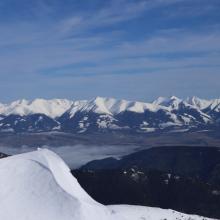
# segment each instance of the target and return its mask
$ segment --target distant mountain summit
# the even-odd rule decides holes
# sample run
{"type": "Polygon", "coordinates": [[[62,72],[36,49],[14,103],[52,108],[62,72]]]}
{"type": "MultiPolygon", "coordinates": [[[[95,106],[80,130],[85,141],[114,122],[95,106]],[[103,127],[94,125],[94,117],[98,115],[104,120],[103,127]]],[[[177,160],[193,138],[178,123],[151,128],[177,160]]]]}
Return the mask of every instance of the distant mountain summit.
{"type": "Polygon", "coordinates": [[[174,96],[169,97],[160,97],[151,103],[147,103],[135,101],[119,100],[112,98],[97,97],[91,100],[83,100],[75,101],[64,99],[54,99],[50,100],[40,99],[36,99],[32,101],[20,100],[7,104],[0,103],[0,132],[40,132],[57,131],[75,133],[112,132],[133,133],[164,132],[189,132],[187,131],[218,130],[220,127],[220,99],[205,100],[197,97],[193,97],[183,100],[174,96]]]}

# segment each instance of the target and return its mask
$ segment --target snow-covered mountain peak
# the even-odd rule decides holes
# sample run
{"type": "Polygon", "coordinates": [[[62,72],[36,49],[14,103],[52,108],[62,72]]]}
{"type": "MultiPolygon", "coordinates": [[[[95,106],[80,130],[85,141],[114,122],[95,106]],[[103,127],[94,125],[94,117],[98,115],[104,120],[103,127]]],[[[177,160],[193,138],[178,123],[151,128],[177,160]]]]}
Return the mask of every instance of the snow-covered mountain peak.
{"type": "Polygon", "coordinates": [[[161,97],[163,96],[159,97],[151,103],[158,105],[159,105],[163,103],[165,103],[170,99],[166,97],[161,97]]]}
{"type": "Polygon", "coordinates": [[[72,105],[70,110],[69,111],[72,118],[77,111],[95,112],[93,113],[112,115],[116,115],[120,113],[125,111],[129,111],[138,113],[142,113],[146,110],[155,111],[159,110],[157,109],[160,107],[152,103],[136,102],[135,101],[119,100],[112,98],[97,97],[91,100],[82,102],[80,101],[76,102],[72,105]]]}
{"type": "Polygon", "coordinates": [[[116,100],[112,98],[96,97],[96,98],[89,101],[87,107],[86,105],[87,110],[92,110],[96,113],[110,114],[110,115],[112,114],[109,109],[115,104],[116,100]]]}
{"type": "Polygon", "coordinates": [[[153,104],[160,105],[174,109],[178,108],[179,105],[182,101],[183,103],[183,100],[178,98],[179,97],[173,96],[169,96],[171,97],[160,97],[153,102],[153,104]]]}
{"type": "Polygon", "coordinates": [[[200,109],[204,109],[208,107],[212,102],[212,100],[209,100],[201,99],[195,96],[191,97],[188,97],[185,101],[189,104],[194,106],[200,109]]]}
{"type": "Polygon", "coordinates": [[[95,98],[87,101],[85,100],[73,101],[65,99],[54,99],[48,100],[40,98],[35,99],[30,101],[24,99],[15,101],[8,104],[4,104],[0,103],[0,114],[5,115],[16,114],[21,116],[38,113],[43,114],[52,118],[55,118],[60,116],[66,112],[70,112],[72,116],[78,111],[85,111],[89,112],[92,111],[99,114],[104,114],[113,115],[118,114],[124,111],[129,111],[133,112],[142,113],[146,110],[155,111],[162,108],[163,109],[167,108],[170,109],[178,109],[180,104],[181,103],[185,105],[190,105],[201,110],[210,107],[211,110],[215,108],[220,103],[220,99],[208,100],[201,99],[197,97],[188,98],[184,101],[175,96],[168,97],[160,97],[151,103],[148,103],[136,101],[120,100],[112,98],[100,97],[99,96],[95,98]]]}
{"type": "Polygon", "coordinates": [[[210,104],[207,108],[209,108],[209,110],[217,112],[220,112],[220,99],[213,99],[210,104]]]}
{"type": "Polygon", "coordinates": [[[66,111],[70,108],[73,103],[74,102],[66,99],[54,99],[50,100],[40,99],[34,99],[29,106],[31,111],[35,112],[36,113],[42,113],[53,118],[60,116],[66,111]]]}
{"type": "Polygon", "coordinates": [[[119,100],[112,98],[103,98],[99,97],[95,99],[95,101],[96,105],[100,107],[98,108],[103,112],[108,113],[106,114],[111,114],[113,115],[118,114],[124,111],[129,111],[139,113],[143,113],[145,110],[156,111],[160,108],[158,106],[152,103],[146,103],[137,101],[119,100]]]}
{"type": "Polygon", "coordinates": [[[146,109],[147,110],[154,112],[161,108],[162,108],[162,106],[156,105],[152,103],[135,102],[134,102],[130,102],[128,106],[128,109],[126,110],[139,113],[143,113],[146,109]]]}
{"type": "Polygon", "coordinates": [[[20,100],[13,101],[11,104],[13,106],[22,105],[26,105],[30,102],[28,100],[24,99],[18,99],[20,100]]]}
{"type": "Polygon", "coordinates": [[[220,112],[220,99],[212,99],[208,100],[199,98],[195,96],[189,98],[188,97],[185,101],[189,104],[203,111],[204,110],[206,112],[214,111],[215,112],[220,112]]]}
{"type": "Polygon", "coordinates": [[[74,101],[70,101],[65,99],[51,99],[53,100],[39,99],[39,98],[32,101],[28,101],[24,99],[15,101],[9,104],[5,104],[1,106],[0,107],[0,114],[6,115],[10,115],[11,114],[24,116],[25,115],[33,114],[37,113],[44,114],[52,118],[54,118],[60,116],[66,111],[70,108],[74,101]]]}
{"type": "Polygon", "coordinates": [[[195,127],[201,130],[201,124],[208,129],[213,128],[216,123],[217,127],[219,122],[220,103],[220,99],[206,100],[194,97],[183,100],[175,96],[168,97],[160,97],[151,103],[136,101],[130,101],[122,99],[99,97],[89,100],[74,101],[63,99],[55,99],[47,100],[38,98],[32,101],[20,100],[7,104],[0,104],[0,132],[21,132],[58,131],[85,132],[103,129],[127,131],[126,130],[145,132],[160,130],[176,129],[177,127],[183,127],[189,129],[195,127]]]}
{"type": "Polygon", "coordinates": [[[168,98],[171,100],[177,100],[181,101],[181,99],[176,96],[173,95],[168,98]]]}
{"type": "Polygon", "coordinates": [[[173,108],[178,108],[179,104],[183,102],[183,100],[175,96],[171,96],[169,99],[168,104],[168,106],[171,106],[173,108]]]}

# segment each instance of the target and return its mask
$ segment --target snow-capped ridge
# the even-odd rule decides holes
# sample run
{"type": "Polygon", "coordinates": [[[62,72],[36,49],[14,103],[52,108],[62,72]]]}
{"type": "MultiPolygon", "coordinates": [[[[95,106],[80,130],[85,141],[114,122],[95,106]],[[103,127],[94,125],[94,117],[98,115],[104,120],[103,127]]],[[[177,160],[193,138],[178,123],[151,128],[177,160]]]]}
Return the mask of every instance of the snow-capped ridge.
{"type": "Polygon", "coordinates": [[[29,101],[24,99],[15,101],[9,104],[4,104],[0,105],[0,114],[5,115],[11,115],[11,114],[23,116],[26,115],[39,113],[40,114],[44,114],[52,118],[55,118],[60,116],[72,106],[73,101],[72,101],[65,99],[53,99],[49,100],[43,99],[38,98],[31,101],[29,101]]]}
{"type": "Polygon", "coordinates": [[[213,111],[220,112],[220,99],[214,99],[207,108],[208,109],[211,111],[213,111]]]}
{"type": "Polygon", "coordinates": [[[159,96],[161,97],[159,97],[152,102],[154,104],[159,105],[163,103],[166,103],[169,99],[170,98],[159,96]]]}
{"type": "Polygon", "coordinates": [[[75,101],[64,99],[54,99],[48,100],[40,98],[35,99],[31,101],[24,99],[19,100],[6,104],[0,103],[0,115],[6,115],[15,114],[23,116],[26,115],[39,113],[44,114],[52,118],[55,118],[60,116],[66,112],[71,112],[72,117],[77,111],[92,111],[96,113],[114,115],[124,111],[130,111],[139,113],[143,113],[145,110],[156,111],[161,108],[168,107],[173,109],[177,109],[180,103],[184,102],[185,103],[193,106],[201,110],[202,109],[209,107],[213,109],[220,103],[220,99],[207,100],[198,98],[194,96],[190,98],[183,100],[175,96],[165,97],[160,97],[155,100],[151,103],[135,101],[130,101],[122,99],[118,99],[102,97],[97,97],[90,100],[79,100],[75,101]]]}
{"type": "Polygon", "coordinates": [[[153,104],[158,105],[164,106],[167,107],[174,109],[177,109],[179,105],[179,104],[183,102],[183,100],[175,96],[172,96],[168,97],[160,97],[153,101],[153,104]]]}
{"type": "Polygon", "coordinates": [[[199,108],[200,109],[204,109],[208,107],[212,102],[212,100],[209,100],[201,99],[195,96],[190,97],[186,98],[186,99],[185,101],[189,104],[199,108]]]}
{"type": "Polygon", "coordinates": [[[125,111],[129,111],[138,113],[142,113],[146,110],[155,111],[157,111],[160,107],[152,103],[147,103],[135,101],[128,101],[123,99],[121,100],[115,99],[113,98],[97,97],[89,101],[79,102],[76,104],[76,102],[72,105],[69,111],[71,113],[71,117],[78,111],[92,112],[96,113],[101,114],[115,115],[125,111]]]}
{"type": "Polygon", "coordinates": [[[188,98],[184,100],[175,96],[167,97],[160,97],[151,103],[136,101],[130,101],[122,99],[107,98],[98,96],[90,100],[85,100],[73,101],[65,99],[53,99],[49,100],[41,99],[37,99],[30,101],[24,99],[15,101],[9,104],[0,104],[0,132],[33,132],[56,131],[81,133],[88,132],[97,132],[107,130],[113,130],[141,132],[156,131],[166,131],[170,129],[177,129],[181,127],[189,130],[192,128],[201,129],[201,127],[208,129],[214,129],[219,126],[220,99],[206,100],[195,97],[188,98]]]}

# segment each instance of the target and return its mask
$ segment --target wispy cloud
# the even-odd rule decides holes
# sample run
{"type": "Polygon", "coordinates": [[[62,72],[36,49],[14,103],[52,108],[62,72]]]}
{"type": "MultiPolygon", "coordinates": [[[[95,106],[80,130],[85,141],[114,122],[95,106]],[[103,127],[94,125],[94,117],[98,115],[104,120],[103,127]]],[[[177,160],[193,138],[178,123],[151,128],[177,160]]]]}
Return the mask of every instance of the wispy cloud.
{"type": "MultiPolygon", "coordinates": [[[[128,0],[113,0],[108,3],[105,7],[97,11],[90,14],[84,14],[80,16],[71,16],[61,21],[60,27],[61,31],[67,31],[65,32],[71,31],[74,33],[79,33],[76,31],[87,31],[96,28],[100,27],[104,27],[132,20],[139,17],[143,16],[143,14],[151,10],[162,7],[167,7],[171,5],[183,2],[183,0],[137,0],[130,1],[128,0]]],[[[186,2],[189,0],[185,0],[186,2]]]]}
{"type": "Polygon", "coordinates": [[[0,75],[3,83],[8,82],[12,78],[17,80],[22,84],[28,80],[38,79],[40,83],[44,81],[56,83],[66,82],[70,79],[88,76],[98,81],[98,76],[120,78],[124,76],[133,76],[156,73],[162,75],[176,72],[177,77],[184,71],[191,73],[198,71],[214,74],[219,73],[220,45],[219,19],[214,7],[218,6],[219,2],[212,0],[208,4],[204,1],[174,0],[114,0],[104,3],[99,7],[74,9],[74,3],[62,7],[55,1],[47,3],[42,0],[36,5],[30,7],[32,18],[27,20],[27,16],[14,17],[5,21],[0,16],[0,75]],[[187,8],[187,18],[185,22],[183,11],[187,8]],[[207,21],[204,25],[201,14],[207,17],[207,21]],[[188,22],[188,17],[195,18],[192,22],[188,22]]]}

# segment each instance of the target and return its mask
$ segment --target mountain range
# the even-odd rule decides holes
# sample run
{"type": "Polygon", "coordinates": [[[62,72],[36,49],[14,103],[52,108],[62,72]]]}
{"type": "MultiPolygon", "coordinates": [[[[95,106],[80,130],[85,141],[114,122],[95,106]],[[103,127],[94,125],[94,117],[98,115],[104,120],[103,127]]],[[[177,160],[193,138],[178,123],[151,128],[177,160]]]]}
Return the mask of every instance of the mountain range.
{"type": "Polygon", "coordinates": [[[101,133],[105,132],[140,133],[165,132],[182,132],[211,130],[216,132],[220,127],[220,99],[215,99],[207,100],[196,97],[188,98],[184,100],[174,96],[168,98],[160,97],[152,102],[148,103],[135,101],[119,100],[112,98],[97,97],[91,100],[85,100],[73,101],[65,99],[54,99],[50,100],[40,99],[36,99],[32,101],[22,100],[18,100],[8,104],[4,104],[0,103],[0,132],[8,133],[39,132],[49,132],[54,131],[58,132],[79,133],[101,133]]]}

